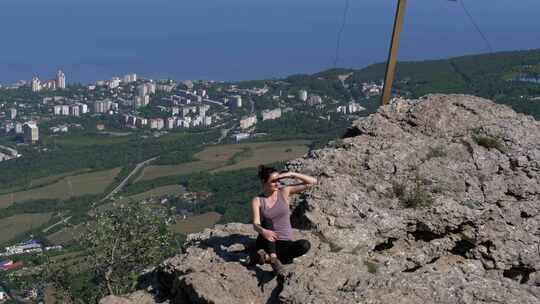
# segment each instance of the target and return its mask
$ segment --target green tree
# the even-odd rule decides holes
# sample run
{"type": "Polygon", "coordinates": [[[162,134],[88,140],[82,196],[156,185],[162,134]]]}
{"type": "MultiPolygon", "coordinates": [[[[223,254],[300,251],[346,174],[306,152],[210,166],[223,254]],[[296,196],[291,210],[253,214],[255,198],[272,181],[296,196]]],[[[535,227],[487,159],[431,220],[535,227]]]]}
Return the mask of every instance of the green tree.
{"type": "Polygon", "coordinates": [[[95,274],[95,278],[102,295],[121,294],[133,291],[136,287],[138,277],[145,269],[154,265],[173,253],[172,236],[165,225],[164,216],[158,209],[145,204],[134,203],[115,204],[110,208],[95,214],[87,224],[85,233],[81,234],[79,241],[83,247],[87,249],[90,258],[90,262],[95,274]]]}

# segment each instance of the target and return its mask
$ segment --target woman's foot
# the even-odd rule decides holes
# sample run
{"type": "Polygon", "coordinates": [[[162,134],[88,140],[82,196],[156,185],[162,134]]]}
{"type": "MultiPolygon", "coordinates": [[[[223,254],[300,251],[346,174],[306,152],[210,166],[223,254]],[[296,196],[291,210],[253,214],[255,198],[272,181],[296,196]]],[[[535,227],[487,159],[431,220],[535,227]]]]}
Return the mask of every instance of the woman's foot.
{"type": "Polygon", "coordinates": [[[284,276],[285,274],[285,268],[278,258],[274,255],[271,255],[270,257],[270,261],[269,261],[275,274],[279,276],[284,276]]]}
{"type": "Polygon", "coordinates": [[[268,260],[268,256],[264,250],[262,249],[261,249],[257,251],[256,255],[257,259],[256,262],[258,265],[262,265],[266,263],[268,260]]]}

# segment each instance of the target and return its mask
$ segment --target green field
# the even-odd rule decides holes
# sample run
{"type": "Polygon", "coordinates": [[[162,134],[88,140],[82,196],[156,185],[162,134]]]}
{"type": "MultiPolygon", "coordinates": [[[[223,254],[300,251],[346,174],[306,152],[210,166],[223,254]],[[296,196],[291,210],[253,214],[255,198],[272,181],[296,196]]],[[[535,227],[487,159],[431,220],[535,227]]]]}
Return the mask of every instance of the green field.
{"type": "Polygon", "coordinates": [[[4,189],[0,189],[0,194],[4,194],[8,193],[24,191],[25,190],[43,186],[51,184],[58,181],[63,178],[69,176],[80,174],[90,171],[89,169],[82,169],[80,170],[58,174],[31,180],[27,187],[23,187],[4,189]]]}
{"type": "Polygon", "coordinates": [[[58,231],[47,236],[47,240],[56,245],[66,245],[73,241],[74,239],[84,231],[84,225],[76,225],[78,226],[70,227],[66,227],[58,231]]]}
{"type": "Polygon", "coordinates": [[[88,173],[72,176],[68,176],[55,183],[42,187],[32,189],[25,191],[11,193],[11,194],[0,195],[0,208],[5,208],[16,202],[21,202],[30,200],[47,199],[57,199],[64,200],[73,197],[89,194],[100,194],[112,183],[122,168],[116,168],[110,170],[88,173]]]}
{"type": "Polygon", "coordinates": [[[42,214],[20,214],[6,218],[0,220],[0,243],[4,243],[11,240],[20,235],[31,230],[39,227],[47,223],[51,218],[53,213],[44,213],[42,214]]]}
{"type": "Polygon", "coordinates": [[[230,171],[248,168],[256,167],[261,164],[267,164],[276,162],[285,161],[300,157],[308,152],[308,145],[312,142],[304,140],[296,140],[292,141],[266,142],[225,145],[211,146],[194,155],[197,161],[187,163],[179,165],[147,166],[136,181],[152,180],[161,177],[187,174],[204,171],[210,171],[214,172],[225,171],[230,171]]]}
{"type": "Polygon", "coordinates": [[[63,178],[70,176],[79,175],[87,172],[91,170],[89,169],[83,169],[75,171],[69,172],[68,172],[61,174],[53,175],[41,178],[36,179],[31,181],[29,185],[29,188],[33,188],[42,186],[50,184],[58,181],[62,179],[63,178]]]}
{"type": "Polygon", "coordinates": [[[82,147],[86,146],[103,145],[112,145],[116,144],[129,142],[134,137],[127,135],[129,136],[118,136],[106,134],[95,133],[93,134],[85,134],[84,136],[76,135],[52,136],[43,138],[44,144],[49,145],[56,146],[54,145],[69,146],[82,147]]]}
{"type": "Polygon", "coordinates": [[[172,225],[170,228],[172,232],[186,235],[192,233],[200,232],[206,228],[212,227],[214,225],[220,220],[221,216],[219,213],[213,212],[207,213],[195,216],[182,220],[178,220],[176,224],[172,225]]]}
{"type": "Polygon", "coordinates": [[[185,192],[185,190],[182,186],[178,185],[170,185],[156,188],[142,193],[127,197],[121,199],[117,202],[123,203],[124,202],[133,201],[137,202],[154,197],[162,197],[168,195],[179,195],[185,192]]]}

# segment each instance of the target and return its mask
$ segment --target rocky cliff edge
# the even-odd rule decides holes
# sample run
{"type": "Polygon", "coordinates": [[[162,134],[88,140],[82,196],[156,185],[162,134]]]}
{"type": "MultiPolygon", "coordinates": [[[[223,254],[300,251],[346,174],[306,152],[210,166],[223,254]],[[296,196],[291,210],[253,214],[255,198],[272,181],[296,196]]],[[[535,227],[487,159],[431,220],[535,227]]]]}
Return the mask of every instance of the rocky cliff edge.
{"type": "Polygon", "coordinates": [[[318,177],[319,185],[294,199],[293,221],[298,237],[309,239],[313,245],[311,251],[287,267],[285,277],[277,280],[269,266],[245,267],[242,262],[256,236],[250,225],[238,224],[222,225],[188,237],[185,252],[165,261],[152,275],[146,289],[128,297],[107,297],[101,303],[349,303],[540,303],[540,123],[528,116],[517,114],[509,108],[484,99],[463,95],[430,95],[418,100],[396,100],[373,115],[355,121],[343,139],[336,140],[323,149],[309,152],[304,158],[290,161],[288,168],[318,177]]]}

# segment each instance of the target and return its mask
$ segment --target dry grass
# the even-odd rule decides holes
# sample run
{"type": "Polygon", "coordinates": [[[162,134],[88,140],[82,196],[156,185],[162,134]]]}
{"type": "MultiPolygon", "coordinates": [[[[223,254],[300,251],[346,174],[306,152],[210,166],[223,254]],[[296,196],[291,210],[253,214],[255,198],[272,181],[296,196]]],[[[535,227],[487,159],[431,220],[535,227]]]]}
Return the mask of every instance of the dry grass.
{"type": "Polygon", "coordinates": [[[251,143],[240,144],[224,145],[212,146],[207,148],[200,152],[195,155],[196,158],[203,161],[227,161],[231,159],[236,153],[242,152],[245,148],[250,148],[254,150],[262,150],[274,147],[282,147],[286,149],[291,146],[305,146],[310,144],[310,141],[302,140],[293,140],[291,141],[263,142],[251,143]]]}
{"type": "Polygon", "coordinates": [[[52,213],[43,213],[41,214],[20,214],[6,218],[0,219],[0,243],[4,243],[9,241],[13,239],[19,235],[41,226],[47,223],[51,219],[52,213]]]}
{"type": "Polygon", "coordinates": [[[294,159],[302,156],[308,152],[308,147],[304,145],[275,145],[273,146],[261,147],[254,150],[253,156],[240,160],[235,164],[219,168],[212,172],[231,171],[248,168],[256,167],[262,164],[266,164],[294,159]]]}
{"type": "Polygon", "coordinates": [[[131,200],[136,202],[144,200],[149,198],[156,197],[162,197],[168,195],[179,195],[185,192],[185,190],[182,186],[178,185],[170,185],[166,186],[160,187],[145,192],[121,199],[117,202],[123,203],[131,200]]]}
{"type": "Polygon", "coordinates": [[[8,207],[15,202],[20,202],[29,200],[48,199],[57,199],[64,200],[73,197],[91,194],[98,194],[103,192],[114,180],[122,168],[115,168],[115,169],[65,177],[59,181],[53,184],[38,188],[31,189],[26,191],[17,192],[0,196],[0,208],[4,208],[8,207]]]}
{"type": "Polygon", "coordinates": [[[143,171],[140,176],[136,181],[152,180],[160,177],[178,175],[188,174],[198,172],[210,170],[223,166],[226,163],[224,162],[200,161],[196,161],[178,165],[175,165],[149,166],[143,169],[143,171]]]}
{"type": "Polygon", "coordinates": [[[217,172],[222,171],[230,171],[248,168],[255,167],[261,164],[266,164],[294,159],[303,155],[307,152],[310,141],[302,140],[296,140],[292,141],[268,142],[238,144],[211,146],[193,156],[198,159],[198,161],[177,165],[153,166],[149,166],[145,168],[140,176],[136,181],[152,180],[161,177],[188,174],[196,172],[207,171],[217,172]],[[242,153],[249,148],[252,152],[243,157],[242,153]],[[230,164],[233,159],[236,163],[230,164]]]}
{"type": "Polygon", "coordinates": [[[214,225],[220,220],[221,216],[220,213],[212,212],[207,213],[191,217],[184,220],[178,220],[176,224],[172,225],[170,228],[172,232],[177,233],[183,234],[185,235],[193,233],[200,232],[206,228],[212,227],[214,225]]]}

